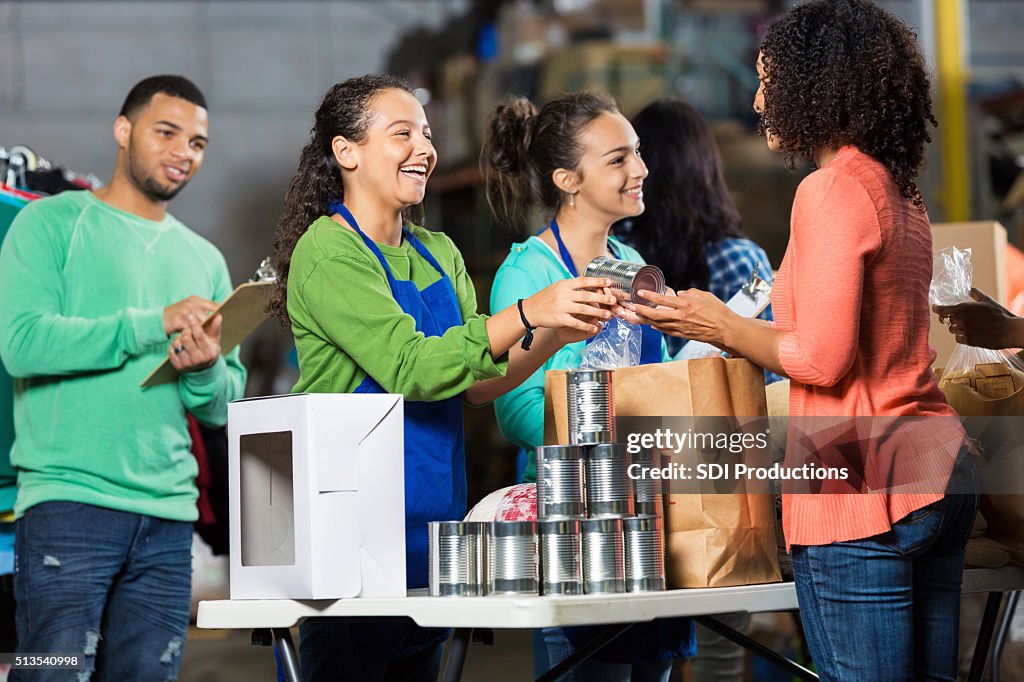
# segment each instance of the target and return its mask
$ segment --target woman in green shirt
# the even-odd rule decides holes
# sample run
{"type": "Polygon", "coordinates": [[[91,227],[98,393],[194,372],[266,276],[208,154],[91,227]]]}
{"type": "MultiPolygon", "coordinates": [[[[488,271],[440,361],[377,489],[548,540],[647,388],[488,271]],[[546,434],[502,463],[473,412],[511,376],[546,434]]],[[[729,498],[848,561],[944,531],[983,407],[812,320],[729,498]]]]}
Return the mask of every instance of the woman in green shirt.
{"type": "MultiPolygon", "coordinates": [[[[292,326],[301,374],[293,390],[307,392],[394,393],[404,395],[406,543],[408,587],[427,585],[427,522],[462,518],[467,508],[462,423],[462,403],[486,404],[531,374],[562,345],[594,335],[615,299],[602,291],[611,281],[595,278],[578,278],[551,286],[490,317],[478,315],[473,286],[458,249],[446,235],[419,227],[416,213],[437,160],[424,110],[403,80],[389,76],[363,76],[330,88],[316,113],[310,143],[304,148],[275,237],[275,259],[280,277],[272,309],[282,321],[292,326]]],[[[411,621],[371,623],[341,619],[311,619],[302,626],[301,663],[307,680],[334,679],[341,669],[359,680],[436,678],[445,631],[418,628],[411,621]]]]}

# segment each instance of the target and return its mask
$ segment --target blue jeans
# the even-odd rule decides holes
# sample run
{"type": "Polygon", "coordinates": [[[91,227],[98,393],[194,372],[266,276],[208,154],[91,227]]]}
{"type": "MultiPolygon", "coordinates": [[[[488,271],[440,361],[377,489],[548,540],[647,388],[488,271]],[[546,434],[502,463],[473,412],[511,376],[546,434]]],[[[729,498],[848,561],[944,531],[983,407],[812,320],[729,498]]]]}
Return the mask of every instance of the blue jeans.
{"type": "Polygon", "coordinates": [[[306,682],[336,682],[340,680],[351,680],[361,682],[398,682],[417,680],[437,680],[440,668],[443,644],[450,631],[444,629],[422,628],[407,618],[309,618],[300,626],[300,653],[303,676],[306,682]]]}
{"type": "MultiPolygon", "coordinates": [[[[668,682],[673,666],[673,660],[653,660],[630,663],[617,663],[607,662],[590,657],[571,672],[559,678],[559,682],[668,682]]],[[[563,627],[549,627],[542,630],[551,666],[558,664],[574,652],[576,648],[568,638],[563,627]]]]}
{"type": "Polygon", "coordinates": [[[978,506],[978,497],[973,494],[947,494],[942,500],[915,511],[897,522],[889,531],[869,538],[820,546],[795,546],[791,549],[801,618],[816,669],[822,682],[891,682],[935,680],[955,682],[957,675],[959,613],[965,548],[978,506]]]}
{"type": "Polygon", "coordinates": [[[12,670],[10,681],[44,682],[70,680],[151,681],[176,680],[188,625],[190,601],[192,524],[162,519],[72,502],[43,502],[31,508],[16,523],[16,570],[14,582],[19,653],[81,654],[84,665],[80,670],[12,670]]]}

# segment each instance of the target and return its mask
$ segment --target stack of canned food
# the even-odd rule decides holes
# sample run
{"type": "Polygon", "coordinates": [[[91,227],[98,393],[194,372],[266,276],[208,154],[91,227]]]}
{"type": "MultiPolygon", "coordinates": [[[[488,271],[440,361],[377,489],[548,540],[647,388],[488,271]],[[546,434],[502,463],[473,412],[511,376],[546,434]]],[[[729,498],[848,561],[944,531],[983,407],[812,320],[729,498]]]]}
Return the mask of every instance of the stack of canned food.
{"type": "Polygon", "coordinates": [[[537,487],[537,521],[437,522],[430,523],[430,594],[437,596],[482,596],[488,594],[529,594],[562,595],[660,591],[665,589],[661,481],[647,476],[628,477],[629,465],[638,463],[640,470],[655,466],[653,454],[649,449],[630,455],[625,444],[615,443],[610,370],[570,371],[568,385],[570,445],[541,446],[536,449],[537,487]]]}

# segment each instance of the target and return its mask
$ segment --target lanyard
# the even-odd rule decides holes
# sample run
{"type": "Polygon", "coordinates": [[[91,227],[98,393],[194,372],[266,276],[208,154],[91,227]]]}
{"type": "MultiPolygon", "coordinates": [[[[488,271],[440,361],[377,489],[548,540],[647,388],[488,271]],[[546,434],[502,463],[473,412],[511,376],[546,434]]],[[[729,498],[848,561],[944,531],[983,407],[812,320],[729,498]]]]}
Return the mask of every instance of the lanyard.
{"type": "MultiPolygon", "coordinates": [[[[561,259],[572,277],[580,277],[573,260],[560,235],[560,231],[556,219],[553,218],[549,225],[558,247],[561,259]]],[[[619,256],[611,242],[612,241],[608,241],[608,248],[614,258],[618,259],[619,256]]]]}

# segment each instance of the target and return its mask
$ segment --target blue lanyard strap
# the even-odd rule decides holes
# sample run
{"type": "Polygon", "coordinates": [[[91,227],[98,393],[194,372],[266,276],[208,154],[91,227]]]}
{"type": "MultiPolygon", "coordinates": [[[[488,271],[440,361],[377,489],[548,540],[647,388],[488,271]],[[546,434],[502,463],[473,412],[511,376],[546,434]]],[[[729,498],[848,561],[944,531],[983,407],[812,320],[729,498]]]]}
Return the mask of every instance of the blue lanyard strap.
{"type": "MultiPolygon", "coordinates": [[[[553,218],[549,225],[558,247],[561,259],[572,277],[578,277],[579,274],[572,258],[560,235],[560,231],[556,219],[553,218]]],[[[616,259],[620,257],[609,239],[608,246],[609,250],[616,259]]]]}

